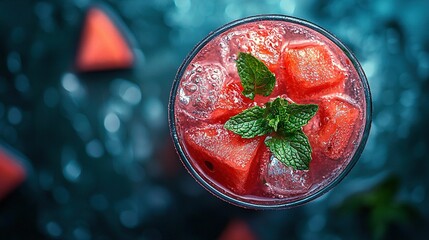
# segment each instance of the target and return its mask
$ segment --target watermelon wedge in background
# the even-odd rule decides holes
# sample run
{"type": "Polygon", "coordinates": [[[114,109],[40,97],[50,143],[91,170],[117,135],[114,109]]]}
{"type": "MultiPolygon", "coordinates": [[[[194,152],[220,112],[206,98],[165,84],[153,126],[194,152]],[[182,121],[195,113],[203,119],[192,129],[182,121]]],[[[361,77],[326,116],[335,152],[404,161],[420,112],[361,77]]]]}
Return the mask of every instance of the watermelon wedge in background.
{"type": "Polygon", "coordinates": [[[107,70],[126,69],[131,68],[134,62],[134,57],[131,49],[125,37],[106,12],[100,8],[94,7],[88,10],[82,33],[80,45],[78,51],[75,65],[78,72],[103,71],[107,70]]]}
{"type": "Polygon", "coordinates": [[[15,189],[25,180],[26,176],[26,172],[24,167],[14,155],[4,149],[0,147],[0,201],[4,198],[11,192],[15,189]]]}

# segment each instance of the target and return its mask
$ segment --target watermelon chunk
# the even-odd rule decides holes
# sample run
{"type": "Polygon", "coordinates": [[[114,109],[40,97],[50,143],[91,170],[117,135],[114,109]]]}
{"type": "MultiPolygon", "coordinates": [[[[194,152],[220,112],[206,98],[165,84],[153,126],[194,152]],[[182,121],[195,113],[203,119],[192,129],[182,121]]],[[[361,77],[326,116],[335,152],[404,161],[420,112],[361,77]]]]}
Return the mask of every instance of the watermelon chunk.
{"type": "Polygon", "coordinates": [[[283,66],[285,70],[284,79],[287,93],[290,98],[297,101],[336,92],[342,92],[347,74],[345,67],[342,66],[340,61],[335,56],[327,46],[314,42],[301,42],[297,43],[292,43],[283,51],[283,66]]]}
{"type": "Polygon", "coordinates": [[[319,110],[314,119],[315,120],[310,121],[308,125],[304,127],[304,131],[308,136],[313,149],[320,151],[325,155],[332,159],[337,159],[341,157],[346,150],[354,133],[356,124],[358,120],[360,113],[358,108],[345,98],[339,97],[335,97],[333,98],[323,98],[319,106],[319,110]]]}
{"type": "Polygon", "coordinates": [[[210,178],[222,185],[227,187],[234,192],[238,194],[243,194],[246,190],[257,178],[253,177],[257,172],[257,161],[255,158],[259,147],[263,140],[262,138],[244,139],[237,135],[223,128],[222,124],[214,124],[201,127],[189,129],[184,135],[186,145],[189,153],[199,166],[204,173],[210,178]]]}

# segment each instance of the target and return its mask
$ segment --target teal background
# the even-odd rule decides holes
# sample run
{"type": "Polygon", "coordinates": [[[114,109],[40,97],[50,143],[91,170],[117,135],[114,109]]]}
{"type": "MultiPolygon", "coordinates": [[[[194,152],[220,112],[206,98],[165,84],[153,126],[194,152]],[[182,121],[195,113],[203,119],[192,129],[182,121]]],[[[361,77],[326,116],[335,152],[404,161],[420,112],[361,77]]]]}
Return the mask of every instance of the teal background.
{"type": "Polygon", "coordinates": [[[0,202],[0,239],[218,239],[232,220],[238,219],[245,222],[256,239],[427,239],[429,224],[429,143],[427,121],[429,113],[429,34],[427,30],[429,2],[424,0],[328,1],[305,0],[217,1],[177,0],[139,1],[133,0],[107,1],[74,0],[56,1],[0,1],[0,138],[2,146],[18,152],[17,158],[25,165],[28,173],[26,182],[0,202]],[[275,211],[258,211],[241,209],[217,199],[197,184],[182,166],[175,152],[169,133],[167,117],[167,104],[173,78],[182,61],[193,46],[210,32],[228,22],[242,17],[269,13],[277,13],[303,18],[323,27],[335,35],[354,52],[367,75],[373,98],[373,122],[367,145],[359,161],[347,177],[334,189],[317,200],[297,208],[275,211]],[[122,27],[134,50],[138,61],[132,70],[79,74],[72,68],[86,11],[93,3],[109,11],[122,27]]]}

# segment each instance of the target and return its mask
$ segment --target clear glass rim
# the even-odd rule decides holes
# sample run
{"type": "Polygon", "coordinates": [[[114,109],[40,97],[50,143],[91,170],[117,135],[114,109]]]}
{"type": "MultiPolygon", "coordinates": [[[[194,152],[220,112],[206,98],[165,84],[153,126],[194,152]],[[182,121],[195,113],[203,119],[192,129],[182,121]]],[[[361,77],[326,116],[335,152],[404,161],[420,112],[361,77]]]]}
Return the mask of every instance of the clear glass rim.
{"type": "Polygon", "coordinates": [[[372,117],[372,99],[368,82],[364,72],[359,62],[352,52],[338,39],[332,34],[318,25],[299,18],[277,14],[266,14],[247,17],[230,22],[211,32],[190,51],[179,68],[173,82],[168,105],[168,117],[171,136],[178,154],[183,164],[192,177],[207,190],[214,195],[227,202],[244,208],[257,209],[284,209],[299,206],[311,201],[321,196],[329,191],[339,183],[352,169],[360,157],[366,144],[370,132],[372,117]],[[342,172],[324,187],[306,197],[289,202],[284,203],[264,204],[248,202],[235,198],[217,189],[205,180],[194,168],[190,162],[183,148],[180,143],[176,127],[175,118],[175,103],[177,90],[182,77],[187,67],[194,58],[206,44],[224,32],[232,28],[240,25],[259,21],[280,21],[292,23],[307,27],[325,36],[342,50],[353,64],[362,82],[365,98],[365,114],[364,131],[360,142],[353,156],[350,161],[342,172]]]}

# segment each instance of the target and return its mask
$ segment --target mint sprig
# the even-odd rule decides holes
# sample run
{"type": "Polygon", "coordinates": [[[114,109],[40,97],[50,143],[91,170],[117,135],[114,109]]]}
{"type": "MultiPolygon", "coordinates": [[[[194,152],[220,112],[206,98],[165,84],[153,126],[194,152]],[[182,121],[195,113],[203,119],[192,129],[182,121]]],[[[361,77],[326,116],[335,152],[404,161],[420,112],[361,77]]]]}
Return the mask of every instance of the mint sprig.
{"type": "MultiPolygon", "coordinates": [[[[258,106],[252,107],[232,117],[225,123],[224,127],[229,130],[245,138],[252,138],[260,136],[267,135],[265,143],[270,150],[279,161],[288,166],[298,170],[308,170],[312,151],[309,141],[302,129],[317,112],[318,106],[314,104],[300,104],[290,103],[285,99],[279,97],[274,100],[266,103],[262,108],[258,106]]],[[[253,99],[256,93],[265,96],[270,95],[275,85],[275,77],[262,62],[251,55],[246,53],[240,53],[237,62],[237,68],[244,89],[243,94],[253,99]],[[268,77],[267,70],[274,79],[274,83],[270,77],[268,77]]]]}
{"type": "Polygon", "coordinates": [[[229,130],[245,138],[251,138],[259,136],[268,135],[265,143],[277,159],[284,164],[299,170],[304,170],[308,169],[312,151],[307,137],[302,130],[302,127],[307,124],[310,119],[317,113],[318,106],[313,104],[301,105],[302,104],[288,103],[284,98],[276,98],[274,101],[266,103],[263,107],[256,106],[248,109],[232,117],[225,123],[224,127],[229,130]]]}
{"type": "Polygon", "coordinates": [[[271,127],[273,127],[274,131],[276,132],[281,128],[283,127],[284,123],[287,119],[289,119],[290,115],[287,111],[288,106],[287,108],[288,102],[284,99],[280,98],[276,98],[274,101],[266,103],[265,105],[267,109],[267,118],[271,127]]]}
{"type": "Polygon", "coordinates": [[[272,92],[274,88],[276,79],[274,75],[263,62],[256,58],[250,54],[240,52],[236,61],[237,70],[243,87],[243,95],[253,100],[256,94],[265,96],[269,96],[272,92]]]}

